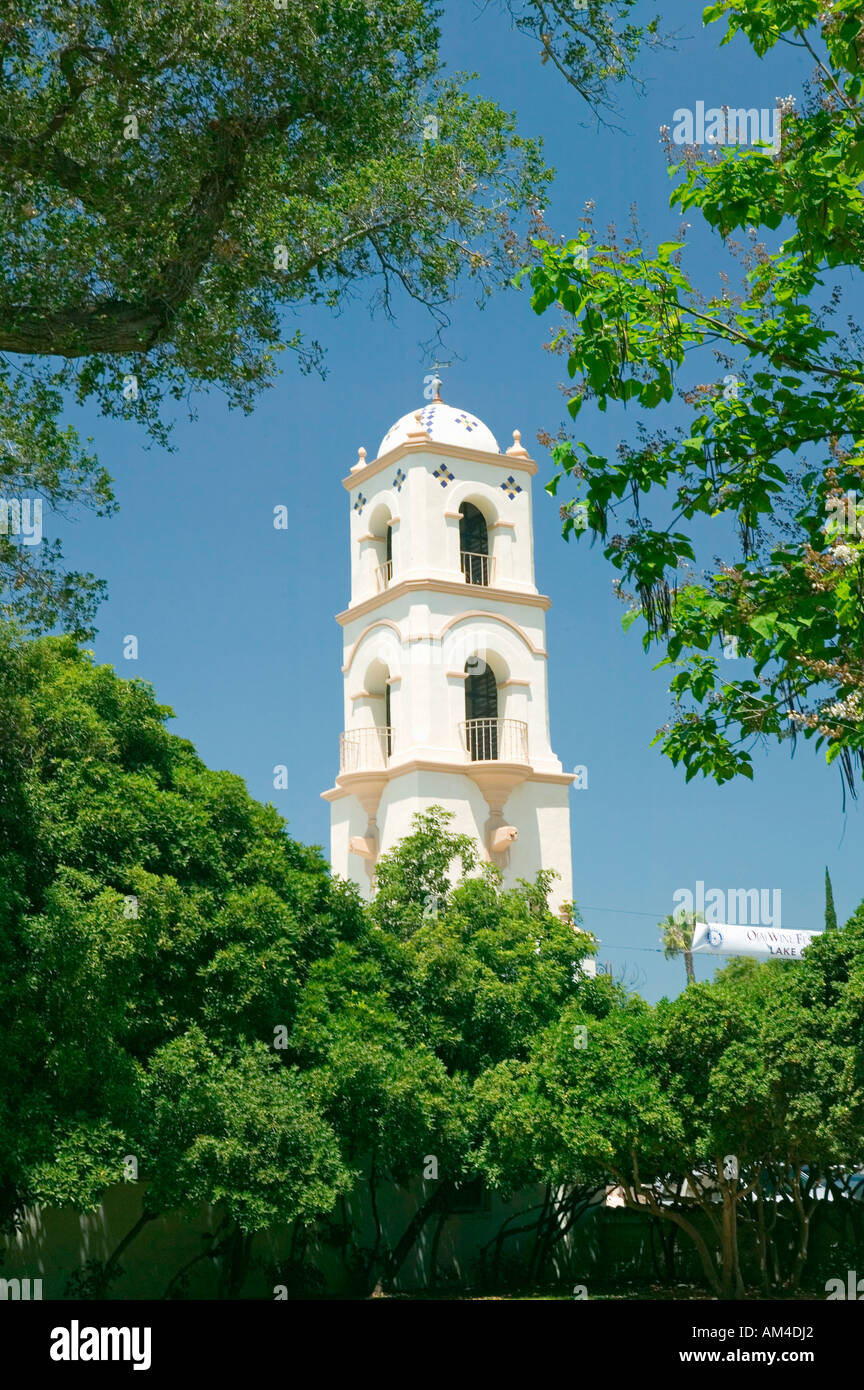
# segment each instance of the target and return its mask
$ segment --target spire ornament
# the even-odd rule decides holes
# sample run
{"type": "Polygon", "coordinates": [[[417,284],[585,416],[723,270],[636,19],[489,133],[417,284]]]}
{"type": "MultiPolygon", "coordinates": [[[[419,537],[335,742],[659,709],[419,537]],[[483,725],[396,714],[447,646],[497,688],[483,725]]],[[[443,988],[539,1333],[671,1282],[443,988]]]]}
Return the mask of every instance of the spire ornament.
{"type": "Polygon", "coordinates": [[[521,457],[526,458],[530,457],[529,452],[521,445],[521,433],[518,429],[514,429],[513,434],[514,443],[511,447],[507,449],[506,454],[509,456],[521,457]]]}
{"type": "Polygon", "coordinates": [[[428,432],[422,423],[422,410],[417,410],[414,415],[415,428],[407,432],[406,442],[428,442],[430,437],[428,432]]]}

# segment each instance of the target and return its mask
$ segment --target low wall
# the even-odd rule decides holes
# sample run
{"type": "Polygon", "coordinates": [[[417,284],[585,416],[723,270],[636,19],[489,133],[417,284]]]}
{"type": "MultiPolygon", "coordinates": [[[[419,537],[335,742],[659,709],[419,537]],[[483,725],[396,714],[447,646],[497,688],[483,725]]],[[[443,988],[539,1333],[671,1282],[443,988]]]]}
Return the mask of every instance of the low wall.
{"type": "MultiPolygon", "coordinates": [[[[85,1215],[69,1208],[31,1210],[17,1235],[5,1243],[0,1272],[5,1279],[42,1279],[42,1299],[87,1297],[86,1277],[92,1261],[103,1265],[141,1216],[145,1183],[128,1183],[107,1190],[97,1211],[85,1215]]],[[[205,1299],[219,1297],[221,1263],[207,1254],[220,1229],[220,1213],[207,1205],[192,1212],[168,1214],[146,1223],[119,1259],[122,1273],[105,1296],[120,1299],[146,1299],[176,1296],[205,1299]]],[[[542,1202],[542,1189],[519,1194],[508,1202],[493,1194],[473,1210],[451,1214],[440,1225],[434,1216],[425,1225],[399,1273],[395,1287],[407,1291],[436,1286],[463,1286],[478,1281],[484,1247],[491,1248],[502,1227],[522,1225],[533,1204],[542,1202]]],[[[303,1261],[320,1272],[320,1288],[331,1297],[363,1297],[369,1292],[356,1252],[373,1247],[377,1232],[367,1188],[361,1184],[330,1218],[320,1224],[307,1243],[303,1261]]],[[[273,1272],[292,1261],[292,1230],[279,1228],[256,1234],[253,1240],[241,1297],[274,1299],[274,1285],[286,1276],[273,1272]]],[[[421,1203],[431,1195],[434,1185],[430,1180],[399,1189],[392,1184],[380,1190],[377,1204],[382,1228],[381,1248],[394,1247],[421,1203]]],[[[534,1234],[527,1230],[501,1242],[500,1272],[517,1276],[520,1264],[526,1268],[534,1234]]],[[[569,1237],[556,1270],[562,1275],[591,1219],[580,1221],[577,1238],[569,1237]]],[[[597,1260],[597,1240],[593,1252],[586,1248],[583,1263],[586,1268],[597,1260]]],[[[303,1294],[292,1286],[292,1297],[303,1294]]]]}
{"type": "MultiPolygon", "coordinates": [[[[493,1278],[514,1288],[530,1286],[535,1233],[530,1227],[544,1195],[539,1188],[505,1201],[495,1193],[469,1210],[428,1221],[398,1274],[395,1289],[405,1291],[490,1285],[493,1278]]],[[[363,1298],[370,1292],[361,1254],[376,1243],[376,1225],[367,1187],[361,1183],[330,1217],[319,1223],[297,1259],[296,1234],[287,1228],[258,1233],[251,1242],[237,1297],[274,1300],[276,1285],[284,1285],[288,1297],[363,1298]]],[[[0,1261],[0,1276],[7,1280],[41,1280],[42,1298],[54,1300],[94,1296],[87,1276],[99,1271],[141,1215],[145,1183],[129,1183],[108,1189],[97,1211],[86,1215],[67,1208],[30,1211],[18,1235],[7,1242],[0,1261]]],[[[583,1284],[589,1293],[617,1287],[702,1282],[695,1250],[686,1237],[678,1236],[671,1261],[661,1239],[661,1228],[668,1243],[674,1228],[637,1212],[598,1205],[590,1207],[556,1248],[545,1274],[566,1287],[583,1284]]],[[[193,1212],[169,1214],[146,1223],[119,1259],[121,1274],[104,1296],[115,1299],[216,1298],[223,1296],[226,1261],[209,1253],[220,1231],[220,1213],[203,1205],[193,1212]]],[[[810,1279],[840,1274],[864,1258],[864,1251],[853,1252],[835,1226],[840,1212],[818,1212],[811,1243],[810,1279]]],[[[432,1194],[435,1184],[429,1180],[400,1189],[391,1184],[379,1190],[380,1249],[394,1248],[418,1207],[432,1194]]],[[[755,1284],[758,1276],[746,1240],[742,1240],[742,1265],[746,1280],[755,1284]]]]}

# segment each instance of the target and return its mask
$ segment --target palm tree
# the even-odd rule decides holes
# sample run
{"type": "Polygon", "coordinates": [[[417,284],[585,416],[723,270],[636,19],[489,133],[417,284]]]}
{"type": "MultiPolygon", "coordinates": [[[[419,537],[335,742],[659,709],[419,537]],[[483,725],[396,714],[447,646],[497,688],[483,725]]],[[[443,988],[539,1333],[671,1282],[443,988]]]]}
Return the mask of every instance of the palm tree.
{"type": "Polygon", "coordinates": [[[668,914],[659,924],[665,959],[670,959],[683,954],[688,986],[696,981],[691,947],[694,927],[697,922],[704,920],[701,914],[680,908],[675,914],[668,914]]]}

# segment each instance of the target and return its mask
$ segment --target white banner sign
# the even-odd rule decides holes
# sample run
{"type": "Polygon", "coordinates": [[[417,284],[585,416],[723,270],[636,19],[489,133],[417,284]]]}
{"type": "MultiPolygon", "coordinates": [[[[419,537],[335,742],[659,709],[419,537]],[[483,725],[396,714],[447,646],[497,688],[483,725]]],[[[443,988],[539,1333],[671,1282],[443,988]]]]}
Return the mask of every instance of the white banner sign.
{"type": "Polygon", "coordinates": [[[720,955],[743,955],[766,959],[775,957],[801,959],[804,950],[821,931],[793,931],[770,927],[751,926],[709,922],[700,922],[695,925],[692,947],[692,952],[720,955]]]}

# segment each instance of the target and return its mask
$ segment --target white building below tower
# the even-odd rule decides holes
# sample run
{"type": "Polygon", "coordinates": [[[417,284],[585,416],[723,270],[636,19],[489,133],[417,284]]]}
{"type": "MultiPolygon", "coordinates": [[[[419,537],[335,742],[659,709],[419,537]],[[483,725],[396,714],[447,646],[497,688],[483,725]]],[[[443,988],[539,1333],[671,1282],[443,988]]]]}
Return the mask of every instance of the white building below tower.
{"type": "Polygon", "coordinates": [[[514,445],[504,453],[481,420],[436,400],[401,419],[384,436],[376,459],[367,463],[364,449],[344,484],[350,499],[351,599],[337,619],[343,630],[344,721],[337,784],[322,794],[331,804],[331,862],[333,873],[356,881],[371,895],[376,859],[412,831],[413,814],[437,803],[456,813],[450,829],[470,834],[481,846],[481,857],[500,864],[506,885],[549,868],[560,874],[549,897],[553,910],[572,897],[569,790],[572,779],[552,750],[549,727],[545,614],[551,603],[535,587],[531,484],[537,468],[514,431],[514,445]]]}

